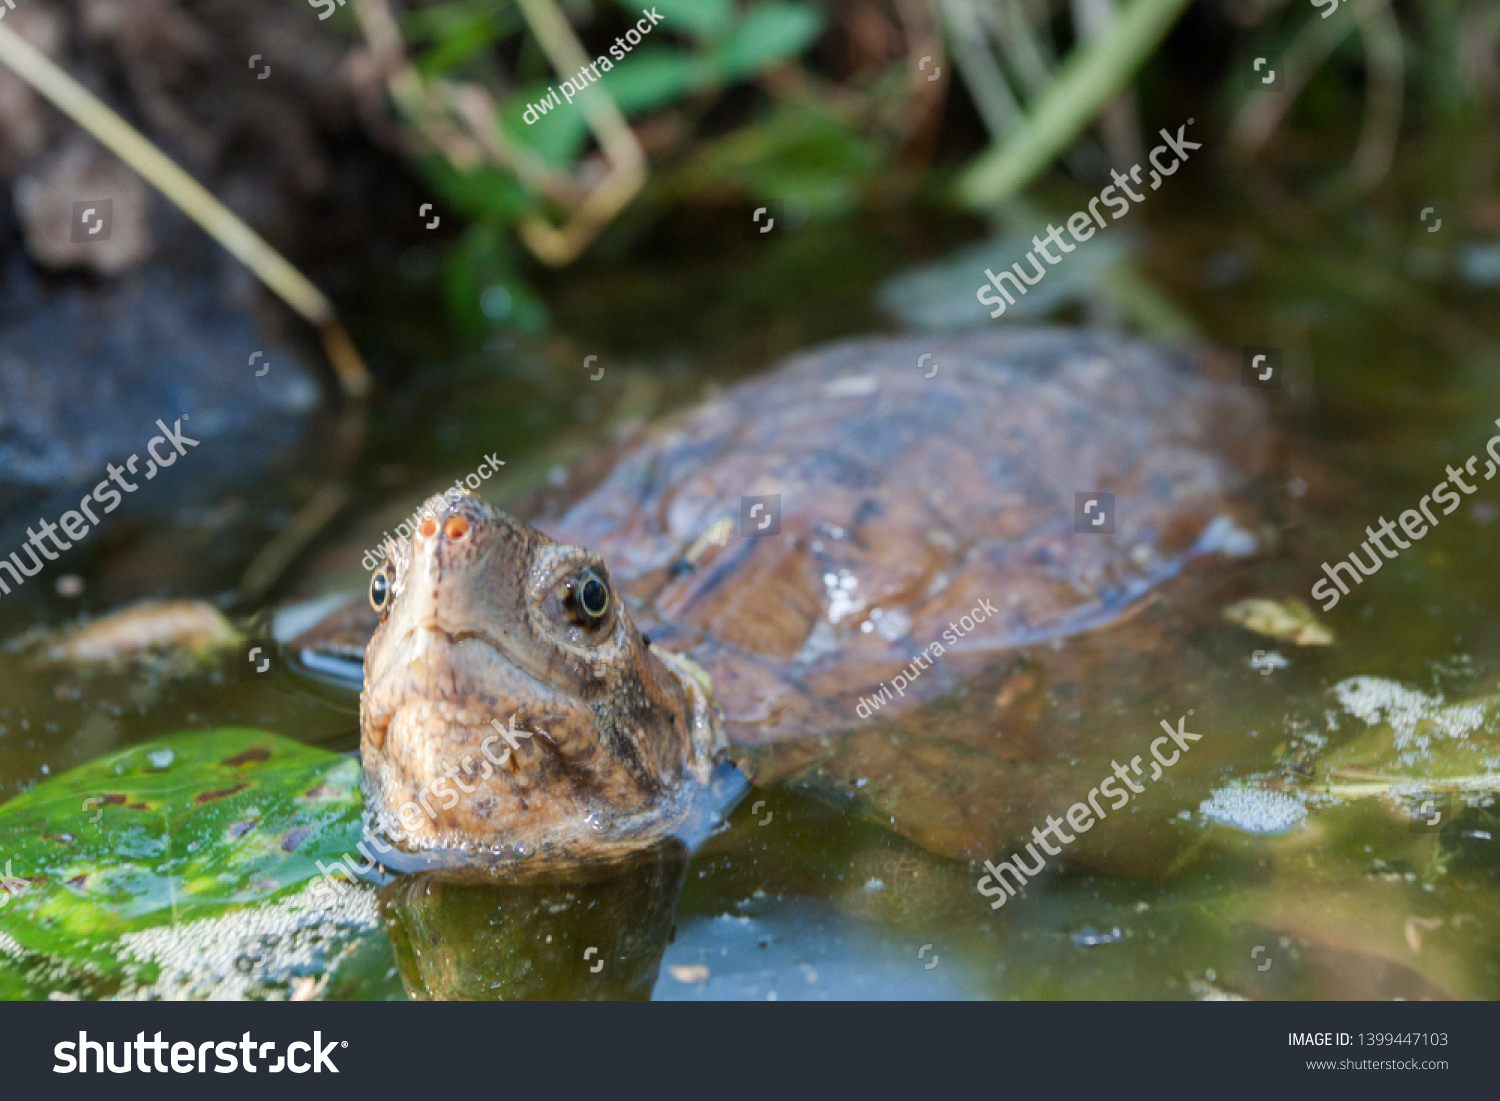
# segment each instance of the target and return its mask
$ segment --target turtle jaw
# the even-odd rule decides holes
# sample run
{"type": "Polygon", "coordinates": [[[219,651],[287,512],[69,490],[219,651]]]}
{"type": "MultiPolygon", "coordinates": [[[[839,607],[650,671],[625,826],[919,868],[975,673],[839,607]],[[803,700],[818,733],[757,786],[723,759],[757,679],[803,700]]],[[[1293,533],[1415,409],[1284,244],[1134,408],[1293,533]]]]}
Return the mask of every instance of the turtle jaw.
{"type": "MultiPolygon", "coordinates": [[[[380,829],[411,850],[508,850],[518,856],[599,851],[617,843],[600,824],[645,821],[673,798],[679,781],[705,773],[699,750],[702,705],[676,672],[651,659],[638,677],[614,685],[598,698],[585,699],[543,683],[514,665],[487,639],[420,627],[371,657],[361,698],[361,752],[369,807],[380,829]]],[[[628,847],[639,848],[660,834],[639,833],[628,847]]]]}
{"type": "Polygon", "coordinates": [[[371,663],[361,698],[361,752],[370,810],[385,831],[412,849],[510,846],[518,853],[533,853],[568,841],[596,812],[619,803],[628,806],[645,797],[636,783],[600,751],[593,709],[584,702],[539,682],[504,659],[497,649],[478,637],[455,639],[443,632],[424,628],[408,632],[382,662],[371,663]]]}
{"type": "Polygon", "coordinates": [[[380,829],[411,849],[492,847],[501,841],[511,845],[519,855],[539,850],[568,834],[580,809],[579,790],[558,778],[566,773],[544,728],[527,729],[513,710],[505,723],[486,711],[444,700],[407,699],[388,716],[379,749],[367,739],[361,744],[369,806],[380,829]]]}

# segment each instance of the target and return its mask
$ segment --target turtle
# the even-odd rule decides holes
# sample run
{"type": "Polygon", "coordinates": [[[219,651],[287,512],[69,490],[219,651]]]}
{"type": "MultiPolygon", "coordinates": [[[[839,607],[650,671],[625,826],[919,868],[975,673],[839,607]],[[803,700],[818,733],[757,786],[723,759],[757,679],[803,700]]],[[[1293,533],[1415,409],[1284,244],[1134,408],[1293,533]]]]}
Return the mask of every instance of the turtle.
{"type": "Polygon", "coordinates": [[[292,645],[308,653],[350,637],[363,664],[360,743],[369,812],[406,854],[544,865],[613,858],[714,819],[742,775],[761,785],[794,783],[864,813],[938,855],[975,861],[1025,833],[1042,801],[1072,802],[1089,788],[1075,773],[1098,727],[1079,718],[1139,701],[1213,601],[1274,538],[1263,491],[1277,459],[1277,436],[1267,404],[1211,353],[1102,330],[1004,326],[951,338],[871,336],[814,348],[647,427],[601,460],[581,463],[568,488],[507,512],[465,491],[431,497],[412,535],[388,542],[370,580],[367,606],[306,633],[292,645]]]}

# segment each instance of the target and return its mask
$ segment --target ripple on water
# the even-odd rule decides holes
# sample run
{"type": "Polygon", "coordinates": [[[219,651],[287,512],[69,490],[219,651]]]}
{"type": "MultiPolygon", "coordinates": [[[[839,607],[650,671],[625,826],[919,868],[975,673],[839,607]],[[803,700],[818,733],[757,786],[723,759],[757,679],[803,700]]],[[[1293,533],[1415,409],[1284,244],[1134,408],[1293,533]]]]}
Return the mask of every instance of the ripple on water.
{"type": "Polygon", "coordinates": [[[1120,927],[1115,926],[1106,931],[1101,931],[1087,924],[1072,935],[1073,944],[1084,947],[1091,947],[1114,943],[1122,939],[1123,935],[1120,927]]]}

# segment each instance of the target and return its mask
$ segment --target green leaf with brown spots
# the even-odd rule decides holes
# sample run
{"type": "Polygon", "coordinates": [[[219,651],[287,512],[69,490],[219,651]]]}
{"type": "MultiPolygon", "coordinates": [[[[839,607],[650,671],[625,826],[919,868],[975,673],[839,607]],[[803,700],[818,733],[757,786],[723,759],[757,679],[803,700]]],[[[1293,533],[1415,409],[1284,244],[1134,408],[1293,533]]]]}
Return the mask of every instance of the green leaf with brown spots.
{"type": "Polygon", "coordinates": [[[162,924],[181,924],[290,892],[319,874],[317,860],[329,862],[355,850],[361,836],[360,768],[356,760],[253,729],[223,729],[179,734],[112,754],[45,782],[0,807],[0,998],[35,989],[37,961],[65,961],[73,974],[88,973],[92,992],[122,974],[115,943],[122,934],[162,924]]]}

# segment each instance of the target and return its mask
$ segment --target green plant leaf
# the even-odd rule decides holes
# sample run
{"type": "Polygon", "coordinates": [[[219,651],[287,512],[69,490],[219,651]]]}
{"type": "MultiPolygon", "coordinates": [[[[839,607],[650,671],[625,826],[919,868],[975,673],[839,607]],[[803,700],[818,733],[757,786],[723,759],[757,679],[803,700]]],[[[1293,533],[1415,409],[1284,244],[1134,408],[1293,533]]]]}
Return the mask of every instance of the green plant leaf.
{"type": "Polygon", "coordinates": [[[537,201],[515,178],[493,167],[482,165],[467,171],[458,171],[443,157],[428,157],[419,163],[435,191],[442,196],[446,203],[474,220],[489,218],[513,219],[534,207],[537,201]]]}
{"type": "Polygon", "coordinates": [[[860,190],[882,161],[878,145],[817,105],[782,105],[769,118],[733,132],[701,151],[684,176],[689,188],[727,180],[739,186],[747,195],[764,200],[795,198],[815,217],[845,213],[857,203],[860,190]]]}
{"type": "Polygon", "coordinates": [[[523,90],[506,101],[501,108],[501,116],[506,134],[536,151],[552,167],[570,166],[581,151],[588,137],[587,123],[577,101],[569,103],[561,92],[562,77],[557,77],[551,85],[523,90]],[[557,101],[544,112],[534,112],[532,122],[527,122],[527,108],[548,98],[554,87],[558,89],[557,101]]]}
{"type": "Polygon", "coordinates": [[[446,74],[493,45],[500,36],[500,29],[491,18],[476,18],[448,30],[435,47],[423,54],[416,65],[423,78],[430,79],[446,74]]]}
{"type": "Polygon", "coordinates": [[[750,8],[730,40],[714,54],[714,63],[720,78],[730,81],[750,76],[776,63],[798,55],[816,39],[822,28],[822,17],[816,10],[805,5],[784,3],[766,3],[750,8]]]}
{"type": "Polygon", "coordinates": [[[682,51],[667,48],[639,49],[602,77],[602,86],[614,99],[621,110],[629,113],[644,112],[660,106],[684,94],[715,83],[714,67],[704,59],[682,51]]]}
{"type": "Polygon", "coordinates": [[[696,38],[712,41],[722,38],[733,26],[735,14],[734,0],[657,0],[651,3],[644,3],[639,0],[631,0],[627,6],[637,12],[642,12],[649,8],[655,9],[666,26],[682,30],[696,38]]]}
{"type": "Polygon", "coordinates": [[[531,291],[518,272],[512,242],[498,223],[482,222],[468,228],[458,246],[448,255],[446,267],[446,291],[450,313],[471,338],[478,339],[499,326],[512,326],[530,332],[542,332],[550,321],[545,306],[531,291]]]}
{"type": "Polygon", "coordinates": [[[1075,48],[1030,109],[1025,125],[1015,134],[995,142],[966,168],[957,185],[959,200],[969,207],[996,206],[1019,192],[1085,129],[1105,104],[1121,90],[1170,29],[1187,4],[1187,0],[1132,0],[1116,17],[1107,32],[1075,48]]]}
{"type": "Polygon", "coordinates": [[[0,868],[7,877],[0,901],[0,993],[27,985],[13,966],[17,958],[43,959],[95,982],[119,981],[128,965],[117,948],[120,936],[162,925],[176,926],[267,901],[296,890],[320,873],[317,861],[328,863],[355,851],[362,836],[359,762],[255,729],[222,729],[178,734],[107,756],[45,782],[0,807],[0,868]]]}

